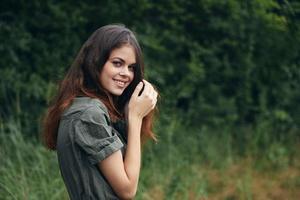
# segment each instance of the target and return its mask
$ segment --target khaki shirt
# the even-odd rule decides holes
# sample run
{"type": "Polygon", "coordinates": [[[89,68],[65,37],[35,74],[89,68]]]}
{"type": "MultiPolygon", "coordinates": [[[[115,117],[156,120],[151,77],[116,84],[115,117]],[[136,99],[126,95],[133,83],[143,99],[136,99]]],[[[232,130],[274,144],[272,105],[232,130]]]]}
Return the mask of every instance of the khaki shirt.
{"type": "Polygon", "coordinates": [[[78,97],[73,100],[72,105],[67,109],[66,109],[61,118],[59,126],[57,142],[57,152],[60,170],[65,184],[71,200],[98,200],[103,199],[107,200],[112,199],[119,199],[101,172],[98,167],[98,163],[116,151],[121,150],[123,155],[125,151],[127,141],[126,136],[126,126],[124,122],[117,123],[113,124],[110,119],[106,108],[100,100],[87,97],[78,97]]]}

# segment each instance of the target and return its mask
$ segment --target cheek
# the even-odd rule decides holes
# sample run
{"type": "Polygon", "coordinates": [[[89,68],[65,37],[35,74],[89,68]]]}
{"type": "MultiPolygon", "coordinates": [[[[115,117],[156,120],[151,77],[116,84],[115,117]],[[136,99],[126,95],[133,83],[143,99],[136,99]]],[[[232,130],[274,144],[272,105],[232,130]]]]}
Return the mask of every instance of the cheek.
{"type": "Polygon", "coordinates": [[[134,76],[134,72],[132,72],[130,76],[130,80],[133,81],[135,74],[134,76]]]}

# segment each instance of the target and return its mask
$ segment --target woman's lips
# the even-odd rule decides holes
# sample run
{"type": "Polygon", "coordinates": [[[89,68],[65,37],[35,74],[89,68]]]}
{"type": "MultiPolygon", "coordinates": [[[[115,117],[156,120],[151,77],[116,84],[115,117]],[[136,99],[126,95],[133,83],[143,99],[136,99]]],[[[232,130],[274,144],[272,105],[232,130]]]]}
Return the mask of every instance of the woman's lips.
{"type": "Polygon", "coordinates": [[[118,86],[120,87],[124,87],[126,85],[126,81],[116,80],[118,79],[113,79],[114,81],[117,85],[118,86]]]}

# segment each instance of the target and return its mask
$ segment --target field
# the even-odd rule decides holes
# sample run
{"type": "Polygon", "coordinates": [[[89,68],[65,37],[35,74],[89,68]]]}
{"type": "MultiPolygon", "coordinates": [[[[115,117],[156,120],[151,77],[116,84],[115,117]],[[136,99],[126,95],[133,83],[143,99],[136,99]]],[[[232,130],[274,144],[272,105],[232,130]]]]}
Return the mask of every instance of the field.
{"type": "MultiPolygon", "coordinates": [[[[145,146],[143,154],[143,164],[138,193],[136,199],[150,200],[171,199],[200,199],[253,200],[278,200],[286,199],[297,200],[300,196],[300,158],[296,156],[300,145],[291,146],[275,143],[269,145],[264,152],[258,152],[252,147],[247,147],[242,155],[232,140],[230,134],[218,135],[216,133],[200,132],[199,138],[184,136],[183,129],[176,121],[167,126],[158,128],[160,139],[157,144],[149,143],[145,146]],[[182,134],[178,138],[177,134],[182,134]]],[[[24,138],[19,127],[14,122],[1,127],[0,139],[1,143],[0,155],[2,159],[0,167],[0,197],[4,200],[13,200],[18,199],[27,200],[44,199],[48,200],[68,199],[65,188],[59,173],[55,152],[48,151],[41,145],[38,139],[24,138]]]]}
{"type": "MultiPolygon", "coordinates": [[[[45,149],[40,142],[41,128],[41,121],[51,101],[58,91],[58,85],[63,79],[71,66],[82,70],[74,80],[83,84],[78,88],[69,90],[74,92],[71,96],[81,96],[82,87],[89,91],[94,91],[101,96],[101,83],[91,82],[86,70],[93,68],[93,77],[102,72],[103,63],[109,62],[102,54],[107,55],[116,48],[123,45],[113,45],[112,49],[108,49],[98,42],[85,46],[87,40],[92,33],[104,25],[115,24],[122,24],[134,32],[142,50],[145,66],[143,77],[155,87],[160,94],[157,105],[160,115],[154,128],[159,140],[156,144],[150,141],[143,148],[142,168],[136,200],[300,200],[300,89],[300,0],[264,0],[242,1],[235,0],[223,1],[216,0],[180,1],[173,0],[163,1],[144,0],[138,3],[134,0],[120,1],[20,1],[2,0],[0,8],[0,153],[0,200],[60,200],[69,199],[58,168],[56,153],[45,149]]],[[[139,71],[142,61],[136,58],[135,68],[139,71]]],[[[118,41],[112,33],[106,41],[118,41]]],[[[113,98],[116,103],[119,98],[113,98]]]]}

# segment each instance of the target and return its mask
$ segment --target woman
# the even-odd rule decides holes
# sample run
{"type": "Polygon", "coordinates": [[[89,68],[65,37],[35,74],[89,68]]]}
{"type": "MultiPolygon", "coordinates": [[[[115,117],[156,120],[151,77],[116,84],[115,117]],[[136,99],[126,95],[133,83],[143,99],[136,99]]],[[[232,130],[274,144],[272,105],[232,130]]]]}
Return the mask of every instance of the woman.
{"type": "Polygon", "coordinates": [[[44,130],[44,142],[49,149],[57,150],[60,171],[71,199],[132,199],[136,194],[140,170],[141,156],[141,137],[155,139],[152,129],[153,112],[157,99],[157,93],[149,82],[143,79],[143,62],[141,49],[133,33],[123,25],[107,25],[96,30],[84,44],[60,85],[57,97],[49,108],[45,119],[44,130]]]}

